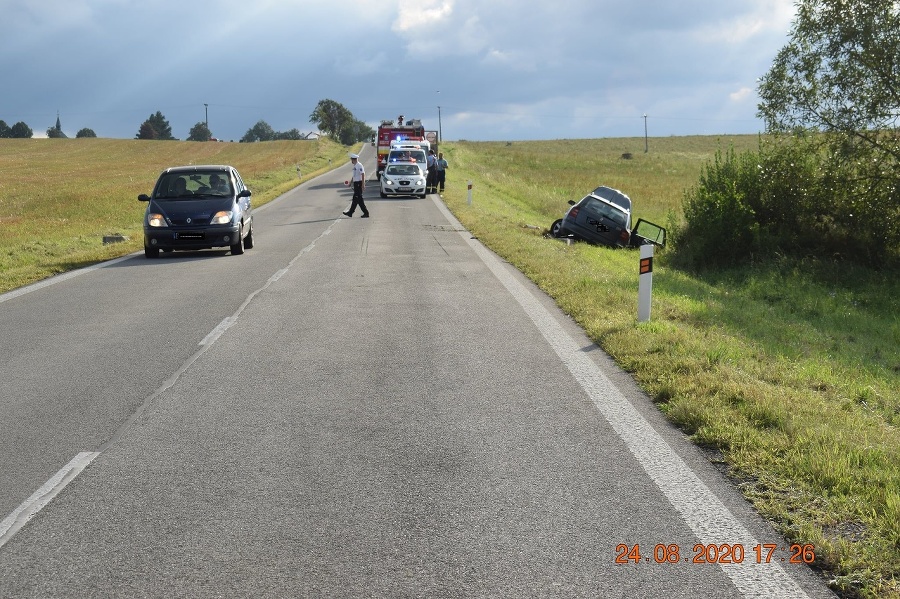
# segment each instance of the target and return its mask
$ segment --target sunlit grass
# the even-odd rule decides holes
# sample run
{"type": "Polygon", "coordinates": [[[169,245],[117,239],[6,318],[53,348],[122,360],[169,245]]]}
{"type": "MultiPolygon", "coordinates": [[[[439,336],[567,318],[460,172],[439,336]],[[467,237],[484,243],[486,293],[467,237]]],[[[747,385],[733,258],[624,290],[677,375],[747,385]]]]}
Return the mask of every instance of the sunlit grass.
{"type": "Polygon", "coordinates": [[[535,281],[640,383],[661,410],[699,444],[713,449],[746,497],[791,540],[816,545],[817,564],[834,578],[833,587],[849,596],[898,596],[900,592],[900,382],[900,281],[897,275],[817,260],[782,260],[700,277],[668,267],[665,250],[658,251],[654,267],[652,316],[650,323],[637,323],[638,253],[563,242],[545,237],[548,226],[575,200],[600,184],[621,189],[633,199],[635,215],[663,225],[679,217],[684,189],[697,184],[702,167],[720,150],[757,148],[757,136],[652,139],[649,153],[643,153],[643,139],[593,140],[515,143],[453,143],[442,148],[451,165],[445,200],[469,231],[535,281]],[[472,204],[467,204],[467,180],[473,181],[472,204]]]}

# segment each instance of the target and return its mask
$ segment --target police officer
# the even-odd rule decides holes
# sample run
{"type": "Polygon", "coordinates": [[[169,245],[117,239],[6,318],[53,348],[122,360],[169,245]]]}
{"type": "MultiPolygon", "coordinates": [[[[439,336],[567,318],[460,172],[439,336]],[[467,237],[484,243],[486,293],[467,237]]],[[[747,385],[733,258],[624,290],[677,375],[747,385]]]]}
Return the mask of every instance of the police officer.
{"type": "Polygon", "coordinates": [[[365,170],[363,166],[360,162],[358,154],[350,154],[350,157],[353,170],[352,177],[353,195],[351,205],[348,211],[342,212],[345,216],[352,217],[353,213],[358,206],[363,213],[361,218],[369,218],[369,212],[366,207],[363,198],[363,192],[365,188],[365,170]]]}

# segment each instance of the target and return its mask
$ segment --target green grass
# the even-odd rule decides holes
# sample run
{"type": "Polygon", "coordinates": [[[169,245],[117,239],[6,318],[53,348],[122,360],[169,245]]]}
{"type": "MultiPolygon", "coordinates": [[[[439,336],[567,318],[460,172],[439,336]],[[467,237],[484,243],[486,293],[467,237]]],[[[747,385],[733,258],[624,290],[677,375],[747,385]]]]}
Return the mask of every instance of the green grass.
{"type": "MultiPolygon", "coordinates": [[[[816,545],[816,563],[844,596],[898,597],[900,588],[900,276],[810,258],[763,263],[700,277],[670,267],[662,250],[655,260],[651,322],[637,323],[638,252],[564,243],[545,237],[546,230],[568,205],[601,183],[624,190],[633,200],[635,215],[663,225],[679,221],[684,190],[696,184],[703,166],[720,150],[757,149],[756,136],[653,138],[645,154],[644,138],[504,143],[444,143],[442,150],[450,164],[445,202],[471,232],[535,281],[641,384],[662,411],[708,452],[756,508],[791,541],[816,545]],[[467,203],[466,180],[473,181],[472,206],[467,203]]],[[[296,164],[307,179],[345,161],[347,148],[328,142],[209,143],[84,139],[76,140],[0,140],[0,293],[58,273],[141,249],[139,192],[149,193],[160,170],[175,164],[228,163],[236,166],[248,182],[258,206],[297,185],[296,164]],[[131,237],[127,243],[102,245],[102,236],[117,233],[131,237]]]]}
{"type": "Polygon", "coordinates": [[[657,250],[654,268],[651,322],[637,323],[638,252],[575,244],[570,246],[545,236],[551,222],[562,215],[569,201],[602,184],[621,189],[633,199],[635,215],[663,225],[679,221],[684,190],[696,184],[703,166],[720,150],[757,149],[757,136],[652,139],[649,153],[643,153],[643,138],[513,143],[452,143],[442,148],[451,166],[445,202],[472,233],[536,282],[635,378],[673,422],[706,448],[754,506],[791,541],[816,545],[817,565],[844,596],[900,597],[900,300],[900,282],[895,273],[874,272],[846,264],[833,264],[812,258],[801,260],[784,259],[700,277],[668,266],[665,250],[657,250]],[[472,204],[467,203],[466,181],[473,181],[472,204]]]}

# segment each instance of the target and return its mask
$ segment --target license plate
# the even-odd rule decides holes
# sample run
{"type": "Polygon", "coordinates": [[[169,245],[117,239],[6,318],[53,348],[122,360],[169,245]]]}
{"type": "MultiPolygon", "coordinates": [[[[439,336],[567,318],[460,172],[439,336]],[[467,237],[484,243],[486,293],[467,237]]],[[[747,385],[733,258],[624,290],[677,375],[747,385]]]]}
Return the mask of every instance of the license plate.
{"type": "Polygon", "coordinates": [[[399,191],[403,192],[407,192],[412,191],[412,188],[408,187],[403,187],[399,188],[399,191]]]}
{"type": "Polygon", "coordinates": [[[175,239],[190,240],[201,240],[205,237],[203,233],[195,232],[181,232],[175,234],[175,239]]]}

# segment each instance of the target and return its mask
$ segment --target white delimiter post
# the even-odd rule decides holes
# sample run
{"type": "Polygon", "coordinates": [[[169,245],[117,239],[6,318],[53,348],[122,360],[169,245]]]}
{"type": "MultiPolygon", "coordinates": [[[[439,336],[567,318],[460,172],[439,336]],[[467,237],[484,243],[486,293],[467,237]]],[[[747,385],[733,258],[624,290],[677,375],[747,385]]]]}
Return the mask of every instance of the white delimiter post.
{"type": "Polygon", "coordinates": [[[470,179],[467,183],[468,190],[467,193],[467,201],[468,205],[472,205],[472,182],[470,179]]]}
{"type": "Polygon", "coordinates": [[[654,247],[652,244],[640,245],[640,261],[638,322],[647,322],[650,318],[651,309],[652,279],[653,261],[654,247]]]}

